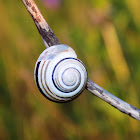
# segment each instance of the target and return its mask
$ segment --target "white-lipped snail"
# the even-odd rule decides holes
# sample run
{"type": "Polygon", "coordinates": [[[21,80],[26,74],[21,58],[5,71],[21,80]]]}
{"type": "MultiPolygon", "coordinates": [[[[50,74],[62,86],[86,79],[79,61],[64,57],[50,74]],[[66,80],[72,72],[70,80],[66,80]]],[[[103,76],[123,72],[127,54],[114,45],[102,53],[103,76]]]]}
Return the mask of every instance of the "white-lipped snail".
{"type": "Polygon", "coordinates": [[[56,102],[67,102],[72,100],[79,96],[85,88],[87,80],[87,71],[85,66],[81,60],[77,59],[77,56],[74,50],[70,47],[66,45],[61,44],[59,45],[55,45],[48,48],[42,52],[37,61],[35,66],[34,75],[37,87],[44,96],[50,100],[56,102]]]}

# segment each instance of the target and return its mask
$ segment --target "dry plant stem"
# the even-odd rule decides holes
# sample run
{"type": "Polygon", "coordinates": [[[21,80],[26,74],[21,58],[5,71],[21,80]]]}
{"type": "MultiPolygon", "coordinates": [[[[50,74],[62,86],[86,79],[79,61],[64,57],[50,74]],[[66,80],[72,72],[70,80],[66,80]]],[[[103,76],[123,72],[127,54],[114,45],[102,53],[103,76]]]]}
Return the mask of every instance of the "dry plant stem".
{"type": "Polygon", "coordinates": [[[127,103],[115,96],[110,93],[101,87],[99,86],[95,83],[89,79],[88,78],[87,84],[87,88],[86,86],[87,90],[88,90],[96,96],[100,98],[114,107],[123,113],[124,113],[140,121],[140,109],[138,109],[135,107],[127,103]]]}
{"type": "Polygon", "coordinates": [[[50,46],[57,45],[55,44],[60,44],[59,40],[57,38],[52,30],[49,26],[48,24],[42,15],[35,2],[33,1],[35,0],[22,0],[25,6],[32,18],[39,32],[44,43],[47,49],[50,46]]]}
{"type": "MultiPolygon", "coordinates": [[[[133,106],[127,103],[113,95],[107,91],[96,84],[90,80],[88,78],[86,89],[92,93],[94,95],[100,98],[114,107],[123,113],[124,113],[140,121],[140,110],[133,106]]],[[[37,6],[33,0],[22,0],[25,6],[32,17],[39,32],[41,36],[46,47],[53,46],[51,45],[56,45],[60,44],[59,40],[57,38],[45,20],[42,15],[37,6]]]]}

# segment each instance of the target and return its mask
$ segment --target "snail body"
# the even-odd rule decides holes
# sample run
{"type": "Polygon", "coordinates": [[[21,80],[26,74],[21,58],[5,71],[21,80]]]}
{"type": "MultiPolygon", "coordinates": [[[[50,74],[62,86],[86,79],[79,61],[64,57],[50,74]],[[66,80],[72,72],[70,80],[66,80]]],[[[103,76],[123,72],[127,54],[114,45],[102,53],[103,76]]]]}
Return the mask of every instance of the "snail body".
{"type": "Polygon", "coordinates": [[[50,100],[56,102],[65,102],[70,101],[74,99],[81,94],[81,93],[84,89],[86,85],[87,79],[87,72],[84,64],[78,59],[76,54],[74,50],[70,47],[66,45],[60,44],[62,45],[58,45],[52,46],[43,51],[39,57],[36,63],[34,74],[37,87],[44,96],[50,100]]]}

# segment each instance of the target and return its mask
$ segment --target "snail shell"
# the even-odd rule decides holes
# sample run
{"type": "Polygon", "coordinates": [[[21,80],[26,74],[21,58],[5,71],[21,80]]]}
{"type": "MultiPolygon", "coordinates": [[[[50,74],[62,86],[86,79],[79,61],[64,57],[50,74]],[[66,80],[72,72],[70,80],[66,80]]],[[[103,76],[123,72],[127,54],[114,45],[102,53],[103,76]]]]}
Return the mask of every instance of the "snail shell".
{"type": "Polygon", "coordinates": [[[56,102],[65,102],[70,101],[74,99],[81,94],[81,93],[84,89],[86,85],[87,79],[87,72],[84,64],[78,59],[76,54],[74,50],[70,47],[66,45],[60,44],[62,45],[58,45],[52,46],[43,51],[39,57],[36,63],[34,74],[35,76],[35,80],[38,88],[42,94],[50,100],[56,102]]]}

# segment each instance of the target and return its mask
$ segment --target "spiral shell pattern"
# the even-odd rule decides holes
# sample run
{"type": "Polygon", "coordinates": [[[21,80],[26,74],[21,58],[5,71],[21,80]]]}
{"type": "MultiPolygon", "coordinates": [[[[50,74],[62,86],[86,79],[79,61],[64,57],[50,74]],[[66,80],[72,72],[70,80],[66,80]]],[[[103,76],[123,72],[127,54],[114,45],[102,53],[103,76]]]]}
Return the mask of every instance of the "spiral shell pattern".
{"type": "Polygon", "coordinates": [[[86,85],[87,79],[87,72],[85,66],[77,57],[74,50],[70,47],[66,45],[56,45],[46,49],[40,56],[37,61],[35,68],[35,79],[37,86],[43,95],[49,99],[50,100],[57,102],[65,102],[70,101],[76,98],[84,89],[86,85]]]}

